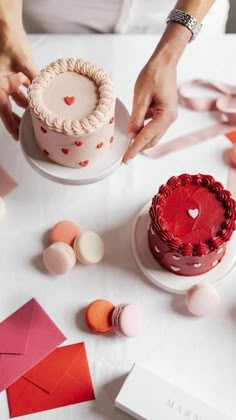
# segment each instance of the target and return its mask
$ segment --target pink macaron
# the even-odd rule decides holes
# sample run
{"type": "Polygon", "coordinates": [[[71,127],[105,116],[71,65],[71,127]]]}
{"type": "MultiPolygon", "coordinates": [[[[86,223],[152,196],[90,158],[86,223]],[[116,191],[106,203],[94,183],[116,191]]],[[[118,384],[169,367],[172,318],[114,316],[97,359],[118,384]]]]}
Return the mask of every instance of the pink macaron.
{"type": "Polygon", "coordinates": [[[230,158],[232,166],[236,167],[236,143],[231,150],[230,153],[230,158]]]}
{"type": "Polygon", "coordinates": [[[75,254],[72,247],[66,243],[60,242],[56,242],[52,244],[44,251],[43,256],[44,265],[51,274],[61,275],[66,273],[70,271],[74,267],[76,260],[75,254]]]}
{"type": "Polygon", "coordinates": [[[128,337],[136,337],[141,331],[143,327],[143,316],[142,312],[139,307],[133,304],[120,304],[113,310],[112,317],[112,324],[114,332],[118,335],[128,337]]]}
{"type": "Polygon", "coordinates": [[[216,311],[219,306],[220,302],[220,296],[215,287],[208,283],[202,284],[204,283],[197,283],[190,288],[187,293],[185,297],[185,301],[187,306],[189,310],[193,315],[200,316],[206,316],[216,311]]]}

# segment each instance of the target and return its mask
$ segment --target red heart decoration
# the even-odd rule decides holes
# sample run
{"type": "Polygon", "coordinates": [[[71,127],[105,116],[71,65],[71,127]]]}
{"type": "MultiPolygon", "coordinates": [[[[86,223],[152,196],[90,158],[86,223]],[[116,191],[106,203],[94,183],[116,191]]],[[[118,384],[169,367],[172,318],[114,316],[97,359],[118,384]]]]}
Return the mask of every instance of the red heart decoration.
{"type": "Polygon", "coordinates": [[[41,130],[43,133],[47,133],[47,130],[43,127],[41,125],[40,129],[41,127],[41,130]]]}
{"type": "Polygon", "coordinates": [[[64,100],[67,105],[72,105],[75,101],[75,97],[73,96],[69,96],[71,97],[67,96],[63,98],[65,99],[64,100]]]}
{"type": "Polygon", "coordinates": [[[75,141],[75,145],[78,146],[78,147],[83,145],[83,142],[79,140],[77,141],[75,141]]]}
{"type": "Polygon", "coordinates": [[[103,147],[103,142],[102,142],[98,144],[97,147],[99,149],[103,147]]]}
{"type": "Polygon", "coordinates": [[[109,122],[109,124],[112,124],[114,121],[114,117],[112,117],[109,122]]]}
{"type": "Polygon", "coordinates": [[[113,143],[114,139],[113,135],[110,139],[110,143],[113,143]]]}
{"type": "Polygon", "coordinates": [[[69,149],[63,148],[61,149],[62,153],[67,154],[69,153],[69,149]]]}
{"type": "Polygon", "coordinates": [[[89,160],[87,160],[79,162],[79,165],[83,167],[87,166],[89,162],[89,160]]]}
{"type": "Polygon", "coordinates": [[[43,152],[46,156],[49,156],[49,152],[48,151],[44,149],[43,152]]]}

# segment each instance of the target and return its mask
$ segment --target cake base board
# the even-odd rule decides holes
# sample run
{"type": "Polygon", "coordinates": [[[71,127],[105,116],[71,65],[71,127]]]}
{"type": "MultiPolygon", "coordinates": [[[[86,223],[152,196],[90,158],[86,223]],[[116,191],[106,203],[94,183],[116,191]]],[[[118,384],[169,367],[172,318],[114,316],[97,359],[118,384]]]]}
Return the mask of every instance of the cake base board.
{"type": "Polygon", "coordinates": [[[36,142],[29,108],[25,112],[22,118],[19,135],[23,153],[27,161],[34,170],[41,175],[54,182],[67,185],[84,185],[97,182],[107,177],[116,171],[121,166],[123,156],[129,144],[128,133],[128,125],[129,115],[127,110],[123,103],[118,99],[116,100],[115,115],[115,123],[114,142],[111,147],[110,152],[104,160],[86,168],[70,168],[59,165],[49,160],[43,153],[36,142]]]}
{"type": "Polygon", "coordinates": [[[235,251],[236,245],[236,235],[234,235],[227,245],[226,253],[221,262],[215,267],[207,273],[195,276],[183,276],[174,274],[160,266],[153,256],[149,248],[148,239],[148,227],[150,220],[148,212],[151,204],[151,202],[149,202],[140,210],[135,219],[132,231],[132,247],[134,256],[137,264],[142,273],[153,283],[160,288],[168,292],[176,294],[185,294],[190,287],[199,282],[210,283],[217,287],[227,280],[228,276],[236,266],[236,255],[235,251]]]}

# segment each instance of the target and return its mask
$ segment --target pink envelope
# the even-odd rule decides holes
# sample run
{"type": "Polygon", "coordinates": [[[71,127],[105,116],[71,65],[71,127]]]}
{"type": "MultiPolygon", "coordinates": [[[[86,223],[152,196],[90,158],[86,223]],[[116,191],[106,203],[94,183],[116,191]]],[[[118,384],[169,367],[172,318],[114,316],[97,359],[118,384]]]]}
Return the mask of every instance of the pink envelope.
{"type": "Polygon", "coordinates": [[[66,338],[35,299],[32,299],[11,315],[0,324],[0,392],[8,387],[43,359],[60,345],[66,338]]]}

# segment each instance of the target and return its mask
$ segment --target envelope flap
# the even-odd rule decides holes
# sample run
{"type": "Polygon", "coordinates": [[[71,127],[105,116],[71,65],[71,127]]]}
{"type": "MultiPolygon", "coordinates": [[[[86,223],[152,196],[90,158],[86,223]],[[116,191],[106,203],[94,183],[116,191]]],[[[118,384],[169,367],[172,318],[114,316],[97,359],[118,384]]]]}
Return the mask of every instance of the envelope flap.
{"type": "Polygon", "coordinates": [[[26,354],[30,333],[34,311],[35,305],[35,301],[36,300],[32,299],[28,302],[2,322],[0,324],[0,353],[5,354],[17,354],[22,355],[26,354]]]}
{"type": "Polygon", "coordinates": [[[72,365],[83,349],[83,343],[79,343],[58,348],[23,376],[27,380],[42,389],[48,393],[52,393],[56,386],[67,372],[71,365],[72,365]]]}
{"type": "Polygon", "coordinates": [[[77,381],[77,383],[84,387],[90,394],[94,396],[94,392],[93,387],[87,356],[86,352],[85,345],[84,343],[80,343],[83,345],[81,347],[81,351],[67,372],[67,374],[77,381]]]}

